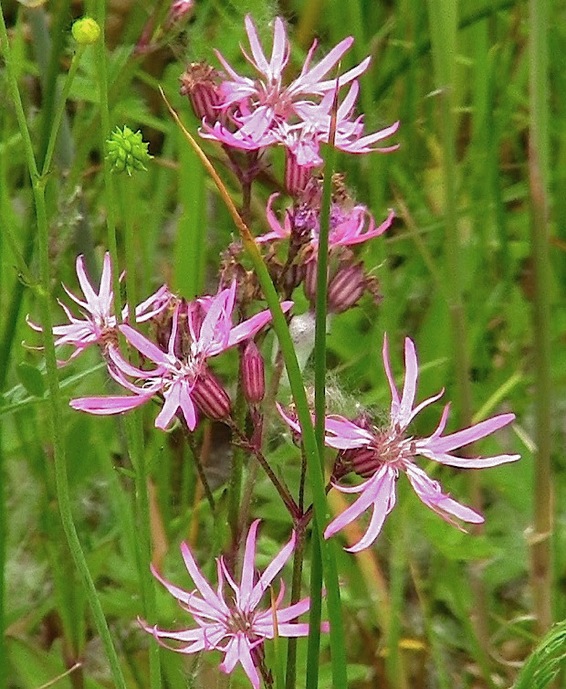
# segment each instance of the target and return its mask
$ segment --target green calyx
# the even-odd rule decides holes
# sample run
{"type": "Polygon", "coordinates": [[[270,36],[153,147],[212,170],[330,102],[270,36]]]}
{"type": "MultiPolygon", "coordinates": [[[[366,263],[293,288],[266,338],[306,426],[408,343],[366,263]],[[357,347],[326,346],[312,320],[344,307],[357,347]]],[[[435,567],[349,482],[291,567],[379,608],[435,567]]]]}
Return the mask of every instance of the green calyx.
{"type": "Polygon", "coordinates": [[[126,172],[131,176],[133,171],[138,170],[147,171],[146,164],[152,157],[148,151],[148,143],[143,141],[141,131],[133,132],[128,126],[124,125],[123,129],[116,127],[107,141],[107,156],[115,172],[126,172]]]}

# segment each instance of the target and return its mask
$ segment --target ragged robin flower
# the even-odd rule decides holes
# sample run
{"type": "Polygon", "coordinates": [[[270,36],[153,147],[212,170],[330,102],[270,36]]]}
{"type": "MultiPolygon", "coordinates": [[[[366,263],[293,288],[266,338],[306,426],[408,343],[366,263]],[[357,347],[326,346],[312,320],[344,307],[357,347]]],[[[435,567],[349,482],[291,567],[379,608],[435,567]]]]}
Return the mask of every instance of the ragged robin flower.
{"type": "Polygon", "coordinates": [[[357,77],[364,73],[370,62],[369,57],[343,74],[333,77],[335,68],[353,43],[353,37],[346,37],[317,64],[311,64],[317,45],[316,39],[312,44],[299,75],[287,84],[284,79],[284,72],[289,60],[290,48],[283,20],[277,16],[274,21],[272,50],[269,59],[261,45],[255,24],[248,14],[245,21],[251,54],[242,51],[256,73],[255,78],[239,75],[218,50],[217,55],[228,77],[219,85],[222,96],[221,108],[230,117],[220,118],[212,125],[204,123],[201,133],[203,137],[217,140],[226,146],[252,151],[278,144],[286,146],[299,164],[308,168],[320,165],[322,160],[318,152],[321,143],[330,141],[330,113],[336,91],[351,83],[351,87],[338,108],[335,146],[341,150],[360,153],[371,150],[390,151],[398,147],[374,148],[373,144],[391,135],[397,130],[399,122],[376,133],[364,136],[362,118],[352,116],[358,92],[357,77]]]}
{"type": "MultiPolygon", "coordinates": [[[[247,535],[240,579],[238,584],[222,557],[217,561],[218,584],[216,588],[212,587],[202,574],[189,547],[183,542],[181,549],[185,565],[196,587],[194,591],[186,591],[167,581],[152,567],[153,574],[178,601],[181,607],[194,618],[196,627],[169,632],[141,621],[142,628],[151,634],[162,644],[180,653],[189,654],[216,649],[225,654],[220,667],[221,672],[231,674],[239,663],[248,677],[254,689],[259,689],[264,640],[276,637],[292,637],[309,636],[309,623],[294,622],[296,618],[309,610],[310,599],[306,598],[290,606],[282,606],[285,588],[282,580],[278,596],[260,606],[272,583],[294,551],[296,539],[295,533],[267,567],[261,575],[257,573],[254,566],[259,519],[252,523],[247,535]],[[177,644],[173,647],[163,641],[171,640],[177,644]]],[[[322,630],[328,631],[328,623],[323,623],[322,630]]]]}
{"type": "MultiPolygon", "coordinates": [[[[112,268],[110,254],[105,252],[100,283],[97,293],[87,275],[83,256],[79,255],[76,260],[76,268],[77,276],[84,298],[77,297],[63,284],[63,288],[67,294],[79,307],[82,313],[82,318],[77,318],[64,303],[58,301],[70,322],[53,327],[53,333],[56,337],[55,343],[57,347],[67,345],[74,347],[74,350],[66,361],[60,361],[59,364],[65,364],[79,356],[85,349],[95,344],[106,351],[117,343],[117,320],[114,314],[114,299],[112,287],[112,268]]],[[[146,322],[166,309],[171,299],[171,294],[165,284],[135,308],[136,322],[146,322]]],[[[128,308],[126,305],[121,313],[123,322],[128,320],[128,308]]],[[[41,327],[28,320],[29,325],[36,331],[41,331],[41,327]]]]}
{"type": "MultiPolygon", "coordinates": [[[[204,297],[189,303],[180,302],[174,309],[171,331],[165,351],[129,325],[122,325],[119,329],[131,345],[156,366],[148,370],[137,368],[127,361],[115,350],[110,351],[111,363],[108,371],[116,381],[134,394],[125,396],[90,397],[71,400],[70,404],[75,409],[98,415],[118,414],[140,406],[159,394],[165,401],[155,421],[155,427],[165,430],[177,414],[181,414],[188,428],[193,431],[197,423],[197,406],[205,413],[210,410],[215,418],[219,413],[221,419],[226,406],[227,397],[208,369],[207,360],[252,337],[271,320],[270,310],[265,310],[236,325],[232,321],[236,292],[235,281],[229,288],[221,290],[215,295],[204,297]],[[185,340],[189,343],[187,347],[179,347],[179,342],[185,340]],[[130,378],[135,379],[137,383],[130,382],[130,378]],[[203,394],[210,396],[203,400],[203,394]]],[[[282,302],[283,311],[291,309],[292,301],[282,302]]]]}
{"type": "MultiPolygon", "coordinates": [[[[352,421],[336,414],[325,418],[325,444],[340,451],[333,476],[338,480],[351,471],[366,480],[359,485],[347,486],[334,482],[334,487],[342,493],[359,495],[354,503],[329,523],[324,532],[325,538],[329,538],[352,522],[371,507],[372,513],[366,532],[359,542],[346,550],[358,552],[370,546],[379,536],[386,517],[394,507],[396,500],[396,482],[402,472],[406,475],[419,499],[446,521],[458,527],[460,522],[483,523],[483,517],[472,509],[458,502],[442,491],[440,484],[429,477],[413,460],[418,456],[450,466],[468,469],[481,469],[519,460],[519,454],[505,454],[488,457],[469,457],[453,455],[452,451],[484,438],[512,422],[515,417],[512,413],[498,415],[456,432],[442,435],[446,426],[450,405],[445,406],[436,430],[429,436],[420,438],[408,434],[408,427],[418,413],[441,397],[443,391],[415,405],[418,371],[418,364],[414,343],[407,337],[405,341],[405,377],[402,395],[398,392],[390,367],[387,339],[385,337],[383,348],[383,362],[392,397],[388,425],[375,425],[365,417],[352,421]]],[[[300,433],[300,427],[295,419],[280,408],[283,418],[296,433],[300,433]]]]}

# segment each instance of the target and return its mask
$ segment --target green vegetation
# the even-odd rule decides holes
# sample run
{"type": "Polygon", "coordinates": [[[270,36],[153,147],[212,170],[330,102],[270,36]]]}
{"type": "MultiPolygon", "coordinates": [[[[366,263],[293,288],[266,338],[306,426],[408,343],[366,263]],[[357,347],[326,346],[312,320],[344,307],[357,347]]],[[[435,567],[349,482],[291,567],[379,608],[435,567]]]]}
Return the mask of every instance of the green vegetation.
{"type": "MultiPolygon", "coordinates": [[[[279,495],[241,437],[231,449],[229,427],[203,417],[189,438],[181,423],[165,432],[153,426],[160,407],[153,400],[126,415],[92,416],[70,408],[69,399],[126,393],[107,376],[95,347],[62,367],[56,361],[70,355],[34,328],[67,322],[57,300],[70,304],[62,285],[79,295],[75,263],[78,254],[97,286],[107,250],[113,259],[114,312],[133,307],[165,283],[186,300],[217,291],[220,260],[227,275],[232,264],[226,250],[240,234],[268,232],[265,209],[269,194],[283,191],[284,151],[274,148],[248,194],[218,143],[198,137],[199,120],[178,87],[187,64],[204,60],[219,68],[215,47],[239,73],[251,74],[239,47],[247,47],[243,17],[252,14],[264,46],[271,47],[273,17],[284,16],[292,46],[287,78],[298,76],[314,36],[320,41],[316,60],[349,35],[356,39],[337,70],[342,74],[371,54],[371,66],[360,78],[359,112],[369,133],[401,120],[399,131],[384,144],[400,143],[398,152],[358,155],[325,149],[325,169],[342,172],[357,204],[365,204],[379,224],[392,207],[397,219],[383,235],[356,247],[382,298],[363,297],[356,307],[332,316],[326,336],[320,272],[316,350],[300,374],[283,314],[272,317],[290,375],[285,376],[272,330],[261,343],[270,379],[282,381],[277,400],[294,405],[302,422],[308,480],[303,484],[300,454],[273,406],[263,420],[263,452],[272,470],[307,506],[313,501],[316,520],[297,534],[305,562],[286,565],[282,575],[297,599],[325,588],[322,610],[311,610],[311,619],[341,619],[329,634],[265,644],[275,686],[325,688],[344,686],[344,654],[349,687],[472,689],[565,687],[566,477],[564,413],[566,397],[566,90],[564,9],[559,3],[457,0],[231,2],[200,0],[185,18],[171,20],[169,2],[51,0],[48,4],[2,0],[0,144],[0,689],[146,689],[251,685],[240,668],[229,678],[217,671],[222,654],[181,655],[164,650],[139,627],[138,618],[166,629],[185,629],[193,623],[150,574],[149,561],[172,582],[191,591],[178,546],[185,540],[214,587],[217,557],[242,539],[242,522],[263,519],[255,566],[262,572],[288,540],[293,523],[279,495]],[[354,556],[342,549],[361,539],[367,520],[325,541],[323,527],[349,504],[343,494],[330,490],[326,512],[321,459],[329,476],[335,452],[323,448],[322,409],[352,418],[363,408],[386,419],[391,399],[380,352],[387,332],[394,375],[401,382],[403,337],[414,339],[420,364],[417,402],[443,390],[451,405],[448,432],[512,411],[516,422],[468,448],[473,456],[521,453],[521,460],[479,472],[420,462],[450,495],[484,514],[485,524],[460,532],[422,505],[402,476],[395,506],[375,544],[354,556]],[[197,141],[220,178],[216,184],[165,103],[197,141]],[[245,211],[239,228],[221,190],[245,211]],[[309,424],[307,401],[319,411],[319,424],[309,424]],[[80,28],[72,22],[83,14],[93,19],[80,28]]],[[[238,348],[215,357],[211,367],[229,390],[238,421],[247,413],[238,380],[238,348]]],[[[263,309],[278,301],[254,242],[244,235],[243,265],[262,283],[263,309]]],[[[441,403],[424,410],[409,428],[416,438],[430,433],[439,421],[441,403]]],[[[118,344],[136,366],[147,364],[121,333],[118,344]]],[[[326,182],[320,225],[329,224],[331,184],[326,182]]],[[[297,314],[309,309],[302,288],[293,294],[297,314]]]]}

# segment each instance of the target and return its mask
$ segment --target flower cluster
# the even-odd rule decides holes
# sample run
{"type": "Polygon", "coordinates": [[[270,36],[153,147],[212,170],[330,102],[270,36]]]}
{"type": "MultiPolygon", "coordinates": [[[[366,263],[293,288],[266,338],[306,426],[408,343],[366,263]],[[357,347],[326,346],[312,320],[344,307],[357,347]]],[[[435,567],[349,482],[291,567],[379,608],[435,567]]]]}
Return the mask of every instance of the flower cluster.
{"type": "MultiPolygon", "coordinates": [[[[272,469],[264,444],[269,425],[263,421],[274,408],[282,369],[277,351],[272,367],[262,354],[272,313],[259,305],[262,295],[256,272],[247,264],[242,245],[233,241],[222,255],[217,291],[186,301],[163,286],[129,313],[127,307],[116,309],[110,255],[105,253],[99,287],[88,278],[82,255],[75,262],[82,297],[63,287],[81,314],[61,304],[69,322],[53,327],[57,347],[72,347],[67,363],[93,345],[101,351],[111,380],[123,390],[119,394],[71,399],[71,408],[96,415],[119,415],[152,402],[158,406],[154,426],[162,432],[176,428],[190,444],[198,443],[197,427],[202,416],[225,423],[233,444],[256,461],[278,493],[302,539],[312,516],[312,506],[305,505],[306,469],[303,465],[297,499],[280,474],[272,469]],[[239,354],[238,411],[234,414],[230,386],[214,369],[213,360],[233,348],[239,354]],[[271,368],[271,382],[266,386],[266,370],[271,368]]],[[[271,55],[263,50],[254,21],[249,16],[244,20],[250,49],[243,54],[255,73],[253,77],[240,75],[218,51],[223,73],[204,63],[193,63],[181,78],[181,92],[187,96],[202,123],[201,136],[221,142],[242,187],[242,217],[252,226],[252,183],[258,175],[264,150],[274,144],[286,147],[285,179],[267,199],[265,214],[268,230],[255,236],[291,330],[307,341],[315,307],[320,250],[322,189],[320,145],[332,139],[336,148],[350,153],[389,152],[397,146],[379,147],[380,143],[397,131],[398,123],[365,135],[362,116],[355,113],[360,77],[369,66],[369,57],[337,77],[333,74],[354,40],[348,36],[315,64],[315,40],[297,77],[287,81],[284,76],[290,57],[290,46],[282,18],[274,19],[271,55]],[[292,314],[296,288],[302,287],[310,306],[304,314],[292,314]],[[284,188],[291,201],[282,200],[284,188]]],[[[487,437],[515,420],[513,413],[500,414],[457,432],[446,432],[450,405],[445,405],[436,428],[427,436],[414,436],[409,428],[419,413],[441,398],[442,392],[417,403],[418,360],[413,340],[405,338],[405,375],[401,392],[394,381],[385,336],[382,354],[391,400],[387,423],[378,422],[365,412],[353,419],[331,414],[325,416],[325,444],[337,452],[327,489],[355,496],[353,503],[326,525],[324,536],[330,538],[371,510],[365,533],[349,550],[356,553],[373,545],[396,502],[396,481],[404,473],[420,501],[452,525],[482,523],[483,515],[454,499],[416,463],[419,457],[456,468],[479,469],[519,460],[515,453],[473,458],[454,451],[487,437]],[[344,480],[358,477],[353,486],[344,480]]],[[[275,638],[308,636],[308,624],[296,620],[309,610],[310,601],[296,593],[288,606],[283,605],[285,586],[267,602],[267,593],[293,553],[299,536],[295,532],[261,574],[254,571],[259,520],[252,521],[244,541],[240,534],[250,521],[252,484],[243,514],[230,515],[232,540],[228,556],[217,559],[217,583],[214,589],[203,575],[190,546],[182,544],[181,553],[196,590],[188,592],[169,582],[154,567],[151,571],[194,621],[191,627],[171,632],[141,620],[140,625],[160,643],[186,655],[215,649],[225,655],[219,669],[228,674],[240,665],[254,689],[273,685],[264,650],[264,641],[275,638]],[[240,572],[235,564],[242,544],[243,556],[240,572]]],[[[377,223],[366,206],[354,200],[340,174],[331,178],[328,249],[328,311],[336,315],[354,307],[365,292],[379,301],[378,282],[355,253],[359,244],[379,238],[393,226],[394,214],[390,209],[382,223],[377,223]]],[[[151,157],[139,134],[125,127],[112,133],[107,153],[117,170],[143,170],[151,157]]],[[[172,2],[167,22],[175,24],[194,10],[193,2],[172,2]]],[[[280,415],[299,441],[302,431],[293,409],[278,405],[280,415]]],[[[214,498],[201,464],[198,472],[214,512],[214,498]]],[[[151,45],[153,25],[150,20],[138,49],[151,45]]],[[[240,490],[239,477],[229,485],[240,490]]]]}
{"type": "Polygon", "coordinates": [[[316,39],[310,47],[299,75],[286,84],[284,73],[289,62],[290,48],[283,19],[275,17],[271,55],[268,59],[261,45],[256,27],[251,17],[247,15],[245,23],[251,54],[243,53],[255,72],[255,78],[239,74],[217,50],[217,56],[225,72],[225,76],[214,70],[209,72],[205,78],[194,78],[193,71],[203,76],[202,65],[190,66],[183,78],[183,92],[190,97],[196,114],[203,122],[201,136],[221,142],[226,147],[248,151],[259,151],[274,145],[283,145],[286,151],[288,169],[302,169],[307,171],[322,164],[319,145],[329,142],[332,134],[332,113],[335,100],[343,87],[349,86],[347,93],[337,107],[333,141],[337,148],[348,153],[387,152],[397,149],[396,144],[382,148],[375,145],[397,132],[399,122],[371,134],[364,134],[363,117],[354,115],[359,88],[357,78],[368,69],[370,57],[338,77],[329,77],[353,43],[353,37],[345,38],[317,63],[312,64],[317,45],[316,39]],[[193,90],[202,95],[197,100],[193,96],[193,90]]]}
{"type": "MultiPolygon", "coordinates": [[[[134,366],[115,348],[110,351],[109,372],[116,381],[135,394],[126,396],[90,397],[72,400],[71,404],[73,408],[95,414],[117,414],[136,408],[157,395],[163,398],[164,404],[155,421],[155,427],[165,430],[179,411],[189,430],[194,430],[197,422],[197,407],[211,418],[222,419],[230,414],[230,400],[228,394],[207,367],[207,360],[252,337],[271,320],[271,314],[267,309],[234,326],[232,322],[236,286],[233,282],[231,287],[219,291],[216,295],[202,298],[190,303],[179,301],[174,308],[166,350],[160,347],[126,323],[118,327],[120,331],[134,348],[147,359],[156,364],[155,368],[144,370],[134,366]],[[129,378],[140,380],[138,384],[130,382],[129,378]]],[[[292,306],[292,302],[284,302],[281,307],[286,311],[292,306]]]]}
{"type": "MultiPolygon", "coordinates": [[[[55,346],[69,345],[75,348],[66,361],[61,361],[60,364],[65,364],[74,359],[92,345],[98,345],[106,352],[114,351],[117,343],[117,321],[114,311],[114,296],[112,286],[112,269],[110,255],[107,251],[104,257],[102,273],[98,293],[93,287],[87,276],[83,255],[79,255],[76,260],[76,270],[78,281],[83,293],[83,298],[77,297],[63,285],[65,292],[80,308],[83,318],[77,318],[64,303],[59,302],[70,322],[53,327],[53,332],[56,337],[55,346]]],[[[139,324],[155,318],[167,308],[172,296],[165,284],[135,308],[135,319],[139,324]]],[[[128,307],[124,306],[121,316],[124,322],[128,321],[128,307]]],[[[36,331],[41,331],[41,327],[28,320],[29,325],[36,331]]]]}

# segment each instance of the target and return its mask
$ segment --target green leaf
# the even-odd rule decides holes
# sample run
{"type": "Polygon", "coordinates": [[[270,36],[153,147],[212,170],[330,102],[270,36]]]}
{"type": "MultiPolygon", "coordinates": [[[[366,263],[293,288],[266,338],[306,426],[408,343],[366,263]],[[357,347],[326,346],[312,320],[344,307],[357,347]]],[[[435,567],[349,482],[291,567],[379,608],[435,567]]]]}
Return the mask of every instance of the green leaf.
{"type": "Polygon", "coordinates": [[[43,375],[39,369],[32,365],[25,362],[20,362],[17,367],[17,374],[21,383],[28,393],[36,397],[43,397],[45,393],[45,383],[43,375]]]}
{"type": "Polygon", "coordinates": [[[543,689],[548,686],[562,668],[566,667],[566,620],[564,620],[551,629],[528,658],[523,667],[512,689],[543,689]]]}

